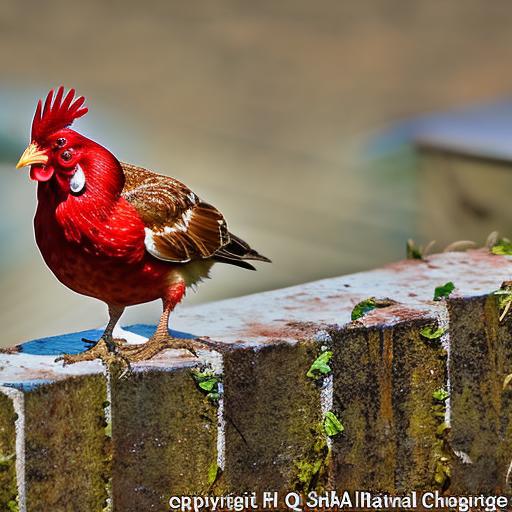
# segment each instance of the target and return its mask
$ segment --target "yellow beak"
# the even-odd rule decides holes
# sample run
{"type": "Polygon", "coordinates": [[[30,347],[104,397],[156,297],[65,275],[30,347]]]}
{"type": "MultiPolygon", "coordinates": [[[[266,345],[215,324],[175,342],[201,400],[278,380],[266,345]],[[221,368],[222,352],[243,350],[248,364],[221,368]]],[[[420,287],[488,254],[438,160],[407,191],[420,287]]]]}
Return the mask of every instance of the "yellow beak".
{"type": "Polygon", "coordinates": [[[48,160],[47,154],[42,150],[39,147],[35,142],[31,142],[22,155],[19,161],[16,166],[16,169],[36,164],[46,164],[48,160]]]}

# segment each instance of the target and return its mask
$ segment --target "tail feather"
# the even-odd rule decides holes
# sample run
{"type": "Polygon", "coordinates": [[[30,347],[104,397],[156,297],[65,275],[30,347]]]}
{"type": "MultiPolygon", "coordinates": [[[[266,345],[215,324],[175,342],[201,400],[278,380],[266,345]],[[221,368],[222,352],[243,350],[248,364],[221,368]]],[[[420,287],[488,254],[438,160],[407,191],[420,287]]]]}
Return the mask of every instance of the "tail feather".
{"type": "Polygon", "coordinates": [[[247,260],[271,262],[271,260],[260,254],[249,246],[247,243],[238,237],[230,233],[230,242],[215,253],[214,258],[217,261],[238,266],[244,268],[252,270],[257,270],[254,266],[246,261],[247,260]]]}

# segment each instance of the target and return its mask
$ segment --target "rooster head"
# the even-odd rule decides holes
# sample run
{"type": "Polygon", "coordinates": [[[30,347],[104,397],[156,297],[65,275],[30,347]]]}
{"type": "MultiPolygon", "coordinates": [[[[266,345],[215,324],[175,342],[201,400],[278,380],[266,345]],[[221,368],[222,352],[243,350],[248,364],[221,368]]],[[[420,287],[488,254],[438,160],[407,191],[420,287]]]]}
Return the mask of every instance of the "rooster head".
{"type": "Polygon", "coordinates": [[[54,178],[61,189],[77,193],[81,192],[85,185],[85,174],[90,166],[91,154],[98,158],[102,153],[106,159],[114,158],[107,150],[84,136],[69,128],[75,119],[79,118],[86,114],[88,110],[84,105],[85,99],[82,95],[76,99],[74,88],[64,95],[64,89],[61,85],[55,94],[53,88],[48,94],[44,103],[39,99],[32,124],[31,142],[21,157],[16,168],[30,166],[30,175],[32,179],[41,182],[46,182],[54,178]]]}

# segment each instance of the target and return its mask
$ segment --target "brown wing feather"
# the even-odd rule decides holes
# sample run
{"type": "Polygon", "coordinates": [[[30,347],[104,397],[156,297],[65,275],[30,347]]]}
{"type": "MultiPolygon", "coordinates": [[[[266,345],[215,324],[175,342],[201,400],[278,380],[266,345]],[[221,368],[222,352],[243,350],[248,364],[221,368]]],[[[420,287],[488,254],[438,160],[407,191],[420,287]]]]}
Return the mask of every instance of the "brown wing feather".
{"type": "Polygon", "coordinates": [[[230,238],[226,223],[221,213],[214,207],[200,200],[188,187],[176,180],[130,164],[121,163],[126,180],[122,196],[135,207],[146,227],[146,249],[154,256],[163,260],[183,263],[195,259],[201,259],[213,256],[217,251],[230,242],[230,238]]]}

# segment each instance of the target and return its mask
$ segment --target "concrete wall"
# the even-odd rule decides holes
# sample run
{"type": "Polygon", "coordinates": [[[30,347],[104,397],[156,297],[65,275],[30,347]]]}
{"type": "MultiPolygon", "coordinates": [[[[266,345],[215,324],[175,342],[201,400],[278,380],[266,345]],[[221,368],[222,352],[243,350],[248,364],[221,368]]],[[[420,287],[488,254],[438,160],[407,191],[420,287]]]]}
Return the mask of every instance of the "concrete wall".
{"type": "MultiPolygon", "coordinates": [[[[220,351],[200,351],[198,359],[174,349],[136,366],[128,376],[110,375],[95,361],[64,367],[53,361],[57,352],[80,349],[81,334],[26,343],[15,352],[0,354],[0,511],[38,511],[43,510],[104,511],[168,510],[169,496],[185,494],[222,494],[264,490],[357,489],[392,492],[435,489],[448,494],[468,494],[510,492],[510,463],[512,459],[510,387],[503,387],[504,378],[512,371],[511,316],[499,321],[500,309],[495,292],[511,274],[510,259],[481,250],[464,253],[445,253],[422,260],[406,260],[381,269],[200,306],[175,316],[174,327],[187,334],[206,336],[219,343],[220,351]],[[351,321],[354,305],[372,296],[388,304],[351,321]],[[433,301],[435,288],[452,280],[456,288],[448,297],[433,301]],[[310,367],[326,351],[331,352],[320,372],[310,367]],[[206,375],[215,381],[212,390],[203,390],[198,384],[206,375]]],[[[149,328],[134,325],[126,329],[143,335],[149,328]]]]}

